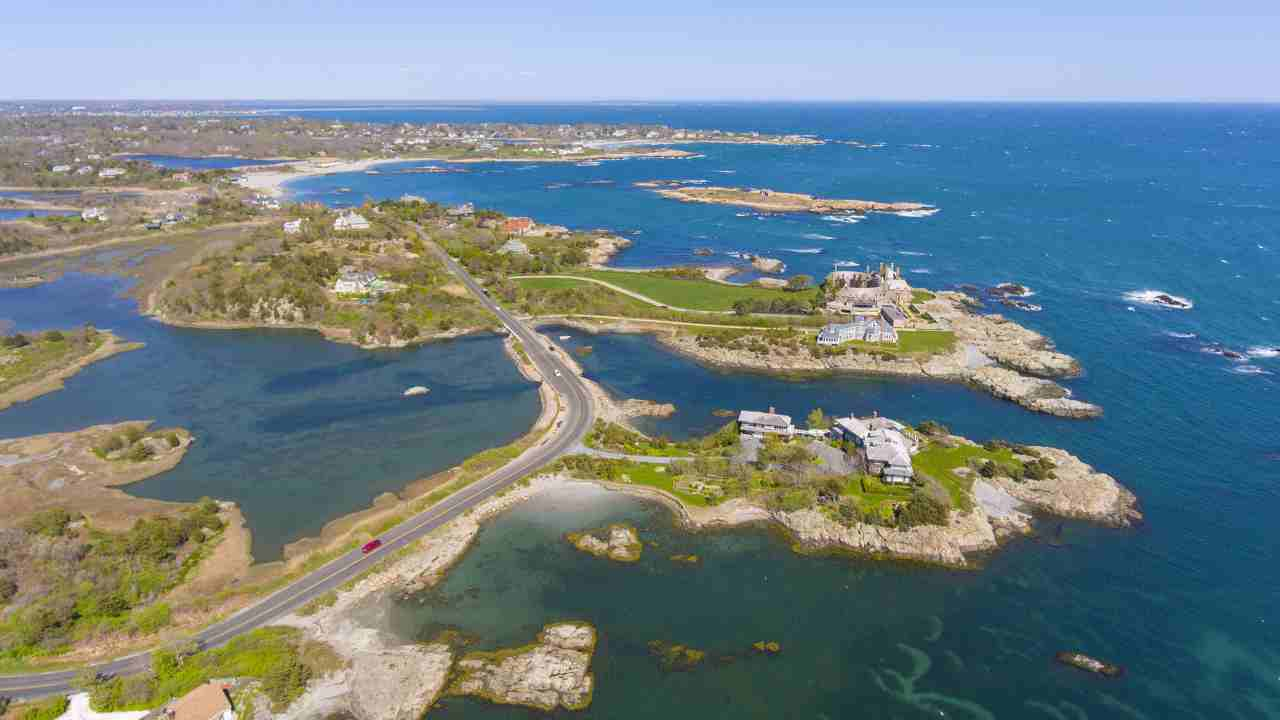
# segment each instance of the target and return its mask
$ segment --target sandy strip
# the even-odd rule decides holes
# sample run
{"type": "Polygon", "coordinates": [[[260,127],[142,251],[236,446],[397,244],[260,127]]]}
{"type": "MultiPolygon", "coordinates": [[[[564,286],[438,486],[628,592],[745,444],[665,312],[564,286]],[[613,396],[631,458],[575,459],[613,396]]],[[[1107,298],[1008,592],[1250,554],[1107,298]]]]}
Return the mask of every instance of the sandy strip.
{"type": "Polygon", "coordinates": [[[65,387],[64,381],[92,364],[117,354],[142,348],[146,344],[138,342],[125,342],[109,331],[98,331],[108,336],[101,346],[70,364],[56,369],[49,374],[18,386],[0,394],[0,411],[18,403],[29,401],[40,396],[60,390],[65,387]]]}

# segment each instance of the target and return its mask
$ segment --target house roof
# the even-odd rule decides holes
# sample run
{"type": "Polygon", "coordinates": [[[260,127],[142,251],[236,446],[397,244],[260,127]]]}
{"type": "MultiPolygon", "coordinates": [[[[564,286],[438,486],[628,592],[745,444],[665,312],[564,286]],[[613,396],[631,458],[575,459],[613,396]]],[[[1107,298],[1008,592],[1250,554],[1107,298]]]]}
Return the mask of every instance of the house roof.
{"type": "Polygon", "coordinates": [[[849,417],[845,418],[839,418],[834,421],[836,425],[845,432],[856,436],[865,438],[869,430],[866,424],[854,417],[849,417]]]}
{"type": "Polygon", "coordinates": [[[210,682],[196,688],[174,702],[170,707],[173,712],[173,720],[212,720],[229,707],[222,690],[222,684],[210,682]]]}
{"type": "Polygon", "coordinates": [[[745,410],[740,412],[738,418],[738,422],[776,427],[784,429],[792,425],[792,420],[790,416],[780,414],[745,410]]]}

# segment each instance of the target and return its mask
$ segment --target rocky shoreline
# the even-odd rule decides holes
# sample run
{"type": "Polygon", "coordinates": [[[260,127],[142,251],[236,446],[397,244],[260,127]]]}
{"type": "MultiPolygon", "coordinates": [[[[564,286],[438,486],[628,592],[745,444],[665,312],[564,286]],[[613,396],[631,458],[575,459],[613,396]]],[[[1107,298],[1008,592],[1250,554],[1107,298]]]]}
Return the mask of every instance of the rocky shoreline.
{"type": "Polygon", "coordinates": [[[639,561],[643,549],[643,545],[635,528],[629,525],[615,524],[606,528],[566,534],[566,540],[577,549],[593,556],[623,563],[633,563],[639,561]],[[605,535],[605,539],[601,539],[601,535],[605,535]]]}
{"type": "Polygon", "coordinates": [[[589,333],[614,332],[651,334],[666,348],[710,367],[756,371],[774,374],[841,373],[890,376],[964,383],[1033,411],[1062,417],[1083,419],[1102,416],[1102,407],[1074,398],[1070,390],[1051,378],[1073,378],[1082,372],[1077,360],[1056,350],[1048,338],[997,315],[974,315],[965,308],[958,293],[943,293],[922,305],[940,329],[950,330],[957,338],[951,351],[924,356],[898,355],[869,348],[864,352],[846,352],[839,354],[812,354],[805,345],[795,349],[764,342],[765,352],[699,343],[699,333],[713,330],[636,320],[591,321],[572,317],[538,318],[535,323],[563,325],[589,333]]]}
{"type": "Polygon", "coordinates": [[[657,183],[651,182],[640,186],[648,187],[661,196],[686,202],[730,205],[750,208],[767,212],[807,212],[819,214],[844,213],[864,214],[868,212],[927,212],[937,210],[933,206],[916,202],[886,202],[852,199],[825,199],[801,193],[778,192],[770,189],[680,185],[664,187],[657,183]]]}
{"type": "MultiPolygon", "coordinates": [[[[1034,445],[1028,449],[1054,461],[1053,477],[1040,480],[1026,479],[1019,481],[1006,477],[975,481],[973,508],[951,511],[946,525],[921,525],[906,530],[856,522],[846,525],[813,508],[789,512],[770,510],[744,498],[735,498],[711,507],[691,507],[675,496],[655,488],[624,483],[593,481],[607,488],[661,502],[675,513],[684,527],[693,531],[766,523],[783,530],[793,541],[793,547],[800,552],[838,552],[962,568],[971,567],[970,555],[996,550],[1004,539],[1033,532],[1032,512],[1093,522],[1110,527],[1130,527],[1143,521],[1136,496],[1110,475],[1099,472],[1065,450],[1034,445]],[[979,483],[986,484],[991,493],[977,493],[979,483]]],[[[970,440],[952,435],[947,441],[959,444],[972,444],[970,440]]]]}

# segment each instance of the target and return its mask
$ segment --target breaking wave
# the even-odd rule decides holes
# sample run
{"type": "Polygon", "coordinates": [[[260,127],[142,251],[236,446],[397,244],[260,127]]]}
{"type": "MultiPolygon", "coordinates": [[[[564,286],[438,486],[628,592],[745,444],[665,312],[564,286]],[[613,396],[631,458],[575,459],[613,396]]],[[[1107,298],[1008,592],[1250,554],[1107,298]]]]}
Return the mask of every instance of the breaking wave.
{"type": "Polygon", "coordinates": [[[807,233],[803,235],[804,238],[814,240],[832,240],[836,239],[835,237],[818,233],[807,233]]]}
{"type": "Polygon", "coordinates": [[[1275,358],[1280,357],[1280,346],[1256,346],[1248,349],[1246,353],[1248,356],[1256,358],[1275,358]]]}
{"type": "Polygon", "coordinates": [[[1160,290],[1146,290],[1126,292],[1123,297],[1128,301],[1152,306],[1188,310],[1194,307],[1194,303],[1189,299],[1161,291],[1160,290]]]}
{"type": "Polygon", "coordinates": [[[783,251],[788,252],[802,254],[819,254],[823,252],[822,248],[781,248],[783,251]]]}
{"type": "Polygon", "coordinates": [[[855,224],[863,220],[865,216],[857,215],[824,215],[821,219],[831,222],[850,224],[855,224]]]}

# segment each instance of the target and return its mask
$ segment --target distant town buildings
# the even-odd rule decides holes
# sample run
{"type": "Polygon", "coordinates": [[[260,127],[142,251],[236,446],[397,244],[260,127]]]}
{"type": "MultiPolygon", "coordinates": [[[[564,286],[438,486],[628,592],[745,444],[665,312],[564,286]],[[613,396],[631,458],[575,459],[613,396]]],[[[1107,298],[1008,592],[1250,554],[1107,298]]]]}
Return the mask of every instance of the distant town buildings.
{"type": "Polygon", "coordinates": [[[349,211],[340,215],[334,222],[333,229],[339,232],[368,230],[370,227],[369,221],[361,215],[353,211],[349,211]]]}
{"type": "Polygon", "coordinates": [[[469,202],[452,207],[447,210],[447,215],[451,217],[471,217],[474,213],[474,205],[469,202]]]}
{"type": "Polygon", "coordinates": [[[122,168],[104,168],[98,172],[98,177],[108,179],[123,176],[128,172],[122,168]]]}
{"type": "Polygon", "coordinates": [[[403,194],[399,199],[400,202],[405,203],[420,203],[424,204],[428,202],[426,199],[420,196],[409,194],[403,194]]]}
{"type": "Polygon", "coordinates": [[[92,207],[82,210],[81,215],[82,221],[87,222],[95,221],[96,222],[106,222],[109,218],[103,208],[95,207],[92,207]]]}
{"type": "Polygon", "coordinates": [[[71,165],[64,164],[60,164],[51,167],[50,170],[52,173],[59,174],[63,174],[71,171],[72,167],[71,165]]]}

